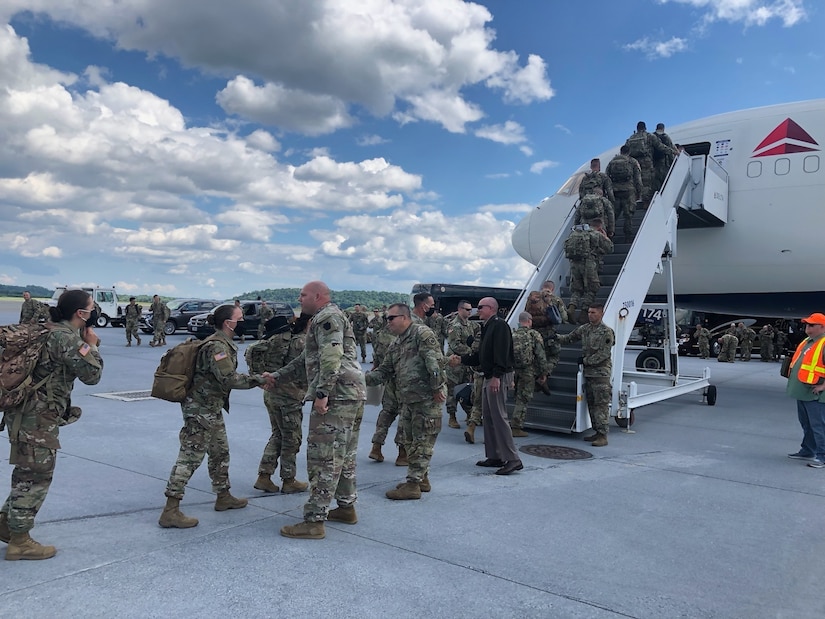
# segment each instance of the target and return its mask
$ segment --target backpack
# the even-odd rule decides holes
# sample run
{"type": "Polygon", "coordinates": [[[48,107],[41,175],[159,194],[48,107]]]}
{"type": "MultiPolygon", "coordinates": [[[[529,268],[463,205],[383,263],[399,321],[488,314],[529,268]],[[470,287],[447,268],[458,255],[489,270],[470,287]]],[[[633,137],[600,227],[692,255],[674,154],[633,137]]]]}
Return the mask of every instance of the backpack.
{"type": "Polygon", "coordinates": [[[523,369],[532,366],[534,359],[532,343],[532,338],[525,336],[530,333],[528,331],[523,335],[521,334],[514,338],[513,352],[514,354],[514,367],[518,369],[523,369]]]}
{"type": "Polygon", "coordinates": [[[583,221],[588,221],[598,217],[599,218],[604,218],[605,213],[601,196],[594,194],[588,194],[581,199],[579,207],[579,213],[583,221]]]}
{"type": "Polygon", "coordinates": [[[266,339],[255,343],[249,346],[245,352],[244,355],[250,373],[259,374],[283,367],[285,359],[289,352],[290,344],[291,339],[284,339],[276,334],[266,339]],[[267,367],[271,365],[273,360],[277,363],[277,367],[267,367]]]}
{"type": "Polygon", "coordinates": [[[0,411],[5,411],[24,403],[40,387],[44,384],[48,377],[37,383],[33,383],[33,372],[43,350],[47,337],[51,330],[48,326],[37,323],[29,324],[10,325],[0,328],[5,345],[0,360],[0,411]]]}
{"type": "Polygon", "coordinates": [[[192,386],[195,368],[200,348],[211,338],[200,340],[190,338],[170,349],[161,357],[159,365],[155,373],[151,393],[153,397],[172,402],[183,402],[192,386]]]}
{"type": "Polygon", "coordinates": [[[590,256],[589,237],[582,231],[576,230],[565,240],[564,247],[565,255],[568,260],[584,260],[590,256]]]}
{"type": "Polygon", "coordinates": [[[651,158],[652,156],[648,142],[647,133],[643,132],[636,132],[625,142],[629,149],[629,155],[637,160],[641,158],[651,158]]]}
{"type": "Polygon", "coordinates": [[[631,180],[633,176],[632,163],[625,157],[617,157],[611,161],[607,168],[607,172],[609,176],[614,183],[623,183],[631,180]]]}
{"type": "Polygon", "coordinates": [[[600,177],[599,172],[593,171],[585,174],[580,184],[579,191],[580,195],[586,195],[593,192],[593,190],[602,186],[602,182],[600,177]]]}
{"type": "Polygon", "coordinates": [[[531,291],[529,294],[525,304],[525,311],[529,312],[532,316],[537,317],[543,316],[547,314],[548,308],[547,304],[540,291],[531,291]]]}

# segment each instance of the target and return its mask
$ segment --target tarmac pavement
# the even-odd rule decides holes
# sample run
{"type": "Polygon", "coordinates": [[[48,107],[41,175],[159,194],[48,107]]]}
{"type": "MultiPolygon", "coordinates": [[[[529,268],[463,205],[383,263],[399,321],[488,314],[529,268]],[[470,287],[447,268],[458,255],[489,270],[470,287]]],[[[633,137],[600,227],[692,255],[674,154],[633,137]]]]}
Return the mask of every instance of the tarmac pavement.
{"type": "MultiPolygon", "coordinates": [[[[189,484],[181,509],[201,522],[191,530],[162,529],[156,524],[165,500],[165,484],[178,450],[180,406],[152,399],[127,402],[100,397],[106,393],[150,390],[152,375],[164,350],[146,346],[126,348],[123,328],[100,329],[105,374],[97,386],[75,385],[73,403],[85,411],[77,424],[63,428],[55,479],[32,534],[40,542],[58,546],[58,555],[47,561],[0,562],[0,617],[284,617],[639,618],[822,618],[825,614],[820,558],[825,555],[825,472],[787,458],[802,441],[794,401],[786,397],[778,363],[722,363],[681,357],[682,370],[692,374],[709,365],[719,394],[716,406],[702,404],[699,391],[636,410],[632,434],[612,425],[608,447],[592,448],[577,435],[532,432],[516,445],[554,445],[584,449],[594,456],[584,460],[552,460],[522,454],[525,470],[504,478],[473,464],[484,457],[483,444],[467,445],[460,430],[444,427],[437,441],[430,476],[433,488],[418,501],[389,501],[383,493],[404,479],[405,469],[394,466],[395,445],[386,444],[381,465],[366,458],[379,408],[367,405],[361,431],[358,461],[358,524],[326,523],[327,539],[314,541],[281,538],[279,527],[300,521],[306,495],[266,495],[252,488],[270,429],[260,390],[234,391],[226,420],[231,456],[232,494],[250,498],[247,509],[216,512],[205,462],[189,484]]],[[[0,325],[16,321],[19,304],[0,302],[0,325]]],[[[299,455],[299,479],[306,480],[304,447],[299,455]]],[[[0,468],[7,485],[12,469],[4,460],[0,468]]],[[[186,336],[181,332],[167,339],[172,346],[186,336]]]]}

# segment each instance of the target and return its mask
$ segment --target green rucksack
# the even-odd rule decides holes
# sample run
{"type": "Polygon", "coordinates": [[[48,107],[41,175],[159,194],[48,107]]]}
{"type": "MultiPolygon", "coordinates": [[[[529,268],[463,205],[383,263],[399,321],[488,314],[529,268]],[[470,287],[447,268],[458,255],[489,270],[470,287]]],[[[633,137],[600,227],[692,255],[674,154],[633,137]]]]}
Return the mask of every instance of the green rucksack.
{"type": "Polygon", "coordinates": [[[582,221],[589,221],[596,218],[604,218],[605,214],[602,198],[596,194],[587,194],[581,200],[578,208],[582,221]]]}
{"type": "Polygon", "coordinates": [[[190,338],[170,349],[161,357],[159,365],[154,375],[151,396],[171,402],[183,402],[192,386],[196,363],[201,346],[213,338],[211,336],[203,340],[190,338]]]}
{"type": "Polygon", "coordinates": [[[586,195],[592,193],[597,188],[602,187],[602,182],[599,171],[592,171],[585,174],[580,184],[579,191],[580,195],[586,195]]]}
{"type": "Polygon", "coordinates": [[[0,340],[3,344],[3,350],[0,356],[0,411],[5,411],[24,403],[46,381],[48,376],[38,383],[33,383],[33,372],[41,356],[47,337],[51,330],[49,326],[37,323],[11,325],[0,327],[0,340]]]}
{"type": "Polygon", "coordinates": [[[623,183],[631,180],[633,176],[632,162],[627,158],[622,156],[613,159],[608,166],[607,173],[613,183],[623,183]]]}
{"type": "Polygon", "coordinates": [[[565,241],[564,246],[565,256],[570,260],[584,260],[590,256],[590,251],[589,236],[587,232],[582,230],[574,230],[565,241]]]}
{"type": "Polygon", "coordinates": [[[279,332],[267,338],[249,346],[244,354],[250,373],[255,374],[260,374],[267,371],[274,371],[281,368],[285,365],[285,360],[289,353],[291,337],[283,337],[283,332],[279,332]]]}
{"type": "Polygon", "coordinates": [[[652,154],[648,142],[647,133],[643,132],[636,132],[625,142],[629,149],[629,155],[637,160],[641,158],[651,158],[652,154]]]}

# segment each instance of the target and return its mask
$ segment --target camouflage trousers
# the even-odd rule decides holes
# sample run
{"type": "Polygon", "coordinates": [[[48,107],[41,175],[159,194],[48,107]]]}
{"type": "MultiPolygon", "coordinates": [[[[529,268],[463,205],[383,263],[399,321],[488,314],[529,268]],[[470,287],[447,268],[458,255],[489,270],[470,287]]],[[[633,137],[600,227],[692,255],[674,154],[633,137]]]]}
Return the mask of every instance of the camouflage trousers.
{"type": "Polygon", "coordinates": [[[636,198],[635,189],[624,190],[616,189],[614,185],[614,194],[615,200],[614,205],[616,213],[616,219],[623,216],[623,230],[625,237],[629,237],[633,235],[632,222],[632,218],[635,212],[635,204],[636,198]]]}
{"type": "Polygon", "coordinates": [[[125,321],[125,328],[127,343],[131,343],[133,336],[136,340],[140,339],[138,328],[138,323],[136,319],[130,319],[125,321]]]}
{"type": "Polygon", "coordinates": [[[358,332],[354,334],[354,338],[357,344],[360,348],[362,360],[366,358],[366,332],[358,332]]]}
{"type": "Polygon", "coordinates": [[[753,342],[749,340],[744,340],[741,345],[741,361],[750,361],[752,352],[753,342]]]}
{"type": "Polygon", "coordinates": [[[722,347],[717,358],[717,362],[735,362],[736,350],[738,344],[737,340],[733,339],[726,344],[722,344],[722,347]]]}
{"type": "MultiPolygon", "coordinates": [[[[389,429],[399,414],[399,405],[396,396],[394,380],[389,380],[384,385],[384,391],[382,399],[382,408],[376,422],[376,430],[370,442],[384,445],[388,434],[389,429]]],[[[403,445],[402,430],[400,422],[397,427],[394,441],[396,445],[403,445]]]]}
{"type": "Polygon", "coordinates": [[[640,166],[641,177],[643,188],[643,193],[642,198],[646,209],[653,197],[656,182],[655,171],[651,158],[644,157],[637,160],[640,166]]]}
{"type": "Polygon", "coordinates": [[[773,342],[769,339],[762,338],[760,341],[760,357],[762,361],[773,361],[773,342]]]}
{"type": "Polygon", "coordinates": [[[230,459],[228,441],[222,412],[210,410],[190,403],[182,404],[184,424],[179,434],[180,446],[179,454],[170,474],[166,489],[165,495],[170,498],[182,499],[187,484],[206,456],[208,457],[207,465],[213,491],[217,494],[230,488],[228,473],[230,459]]]}
{"type": "Polygon", "coordinates": [[[166,339],[165,334],[163,330],[165,324],[154,324],[153,338],[152,343],[158,345],[163,345],[166,343],[166,339]]]}
{"type": "Polygon", "coordinates": [[[609,408],[612,397],[612,391],[609,377],[585,377],[585,393],[591,424],[594,430],[601,434],[607,435],[609,431],[609,408]]]}
{"type": "Polygon", "coordinates": [[[515,389],[514,394],[515,404],[510,421],[511,428],[516,429],[522,429],[523,427],[528,405],[532,398],[535,390],[535,384],[536,376],[533,368],[515,370],[515,389]]]}
{"type": "Polygon", "coordinates": [[[258,475],[272,476],[277,468],[280,457],[280,478],[286,480],[296,478],[296,457],[300,450],[302,441],[303,401],[268,392],[264,392],[264,401],[269,417],[271,428],[271,435],[265,448],[259,466],[258,475]]]}
{"type": "Polygon", "coordinates": [[[571,273],[571,279],[570,288],[572,293],[570,302],[577,308],[585,311],[594,300],[600,286],[600,283],[597,271],[597,261],[592,259],[581,261],[570,261],[571,273]]]}
{"type": "Polygon", "coordinates": [[[445,374],[447,389],[446,409],[449,417],[454,417],[457,413],[457,402],[453,394],[457,385],[466,383],[472,380],[471,372],[466,366],[460,365],[453,368],[448,366],[445,370],[445,374]]]}
{"type": "Polygon", "coordinates": [[[402,405],[399,423],[403,428],[402,435],[408,459],[407,481],[419,483],[427,476],[437,437],[441,430],[442,422],[441,403],[430,401],[407,403],[402,405]]]}
{"type": "Polygon", "coordinates": [[[700,338],[698,343],[699,353],[700,358],[705,359],[709,358],[710,354],[709,342],[707,338],[700,338]]]}
{"type": "Polygon", "coordinates": [[[14,467],[11,479],[11,492],[0,510],[7,515],[9,528],[12,533],[22,533],[30,531],[34,526],[34,520],[46,497],[52,480],[56,462],[56,450],[16,441],[10,441],[12,445],[12,453],[16,454],[11,463],[14,467]]]}
{"type": "Polygon", "coordinates": [[[356,484],[356,457],[360,427],[364,409],[364,401],[330,401],[328,413],[322,415],[312,410],[310,414],[307,447],[307,468],[310,487],[310,496],[304,507],[304,520],[308,522],[322,522],[326,520],[329,506],[334,497],[338,505],[344,507],[353,505],[357,499],[356,484]]]}
{"type": "Polygon", "coordinates": [[[473,372],[473,403],[470,415],[469,414],[468,422],[481,427],[483,418],[482,411],[483,387],[484,378],[482,374],[473,372]]]}

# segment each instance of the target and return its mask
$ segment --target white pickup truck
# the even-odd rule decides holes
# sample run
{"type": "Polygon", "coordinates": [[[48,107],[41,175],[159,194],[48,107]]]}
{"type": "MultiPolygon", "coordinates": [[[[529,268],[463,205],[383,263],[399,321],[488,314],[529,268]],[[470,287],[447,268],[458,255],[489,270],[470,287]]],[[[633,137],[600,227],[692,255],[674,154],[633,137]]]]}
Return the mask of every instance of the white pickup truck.
{"type": "Polygon", "coordinates": [[[124,322],[122,314],[122,309],[118,303],[118,296],[114,287],[109,288],[85,286],[62,286],[56,288],[48,305],[56,306],[57,301],[62,293],[68,289],[82,289],[89,293],[100,308],[100,315],[97,321],[97,327],[105,327],[110,323],[114,326],[123,326],[124,322]]]}

